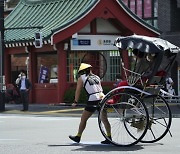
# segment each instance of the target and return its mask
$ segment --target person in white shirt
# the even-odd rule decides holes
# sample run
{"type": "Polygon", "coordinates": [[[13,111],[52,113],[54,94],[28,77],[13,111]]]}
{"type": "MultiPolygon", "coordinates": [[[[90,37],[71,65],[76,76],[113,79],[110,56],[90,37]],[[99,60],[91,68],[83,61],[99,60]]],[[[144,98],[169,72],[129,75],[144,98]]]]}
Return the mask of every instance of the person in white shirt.
{"type": "Polygon", "coordinates": [[[19,80],[18,87],[20,92],[21,100],[21,101],[23,105],[23,109],[20,111],[28,111],[29,103],[29,91],[31,88],[31,84],[30,82],[26,77],[25,73],[21,73],[20,82],[19,80]]]}
{"type": "MultiPolygon", "coordinates": [[[[76,136],[69,136],[70,139],[78,143],[80,142],[82,134],[86,126],[87,121],[92,115],[96,110],[99,110],[98,105],[98,103],[102,100],[104,96],[103,91],[101,84],[100,78],[97,75],[93,74],[91,68],[93,67],[89,64],[83,63],[81,63],[78,73],[80,75],[78,79],[77,84],[75,95],[75,99],[73,104],[71,105],[74,107],[78,104],[78,100],[80,95],[81,90],[84,86],[84,88],[88,95],[88,101],[82,114],[81,119],[79,126],[78,132],[76,136]]],[[[111,139],[111,130],[110,125],[107,119],[107,115],[105,114],[104,113],[103,122],[106,127],[107,136],[111,139]]],[[[107,140],[100,142],[103,144],[109,144],[111,143],[107,140]]]]}
{"type": "Polygon", "coordinates": [[[166,80],[166,86],[167,92],[173,95],[174,95],[174,91],[173,86],[174,83],[171,77],[167,77],[166,80]]]}
{"type": "Polygon", "coordinates": [[[17,78],[15,82],[15,83],[18,87],[18,85],[21,79],[22,75],[22,73],[26,73],[25,72],[24,70],[21,70],[20,73],[17,78]]]}

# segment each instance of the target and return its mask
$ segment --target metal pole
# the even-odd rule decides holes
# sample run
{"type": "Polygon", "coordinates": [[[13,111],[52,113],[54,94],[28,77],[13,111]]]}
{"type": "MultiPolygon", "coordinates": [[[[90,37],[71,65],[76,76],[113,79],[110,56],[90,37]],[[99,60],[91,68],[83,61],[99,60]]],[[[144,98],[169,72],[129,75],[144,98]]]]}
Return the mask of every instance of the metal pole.
{"type": "Polygon", "coordinates": [[[4,96],[5,98],[4,87],[3,89],[4,85],[4,81],[5,83],[4,78],[4,0],[0,0],[0,111],[4,111],[5,109],[5,104],[4,100],[5,102],[4,96]]]}

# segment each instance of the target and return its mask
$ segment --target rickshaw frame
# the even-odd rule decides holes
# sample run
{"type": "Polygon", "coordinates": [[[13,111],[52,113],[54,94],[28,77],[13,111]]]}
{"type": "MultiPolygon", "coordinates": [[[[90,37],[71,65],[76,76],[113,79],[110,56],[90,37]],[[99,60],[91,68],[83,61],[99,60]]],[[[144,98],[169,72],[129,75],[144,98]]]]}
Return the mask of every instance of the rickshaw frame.
{"type": "MultiPolygon", "coordinates": [[[[100,103],[100,109],[99,113],[98,118],[99,127],[103,136],[113,144],[117,146],[131,146],[140,142],[147,143],[151,143],[156,142],[162,139],[168,132],[172,136],[170,129],[171,124],[172,120],[172,114],[168,102],[159,94],[160,90],[163,86],[162,82],[166,75],[159,77],[161,80],[157,81],[155,84],[151,82],[153,78],[157,76],[156,74],[160,66],[162,61],[157,61],[153,71],[152,72],[151,76],[144,81],[143,76],[147,73],[145,72],[138,73],[129,69],[124,67],[124,63],[122,57],[122,51],[130,49],[137,49],[137,42],[139,45],[139,36],[134,40],[134,35],[130,39],[125,37],[117,38],[115,44],[118,48],[120,52],[121,65],[124,71],[125,78],[127,85],[118,87],[108,92],[100,103]],[[103,117],[105,114],[108,118],[109,122],[111,126],[111,138],[108,137],[103,123],[103,117]],[[126,42],[126,38],[130,40],[130,45],[126,42]],[[121,44],[125,39],[125,45],[121,44]],[[137,83],[142,86],[137,86],[137,83]],[[151,92],[148,90],[152,90],[151,92]],[[131,80],[132,82],[128,81],[131,80]],[[159,66],[156,66],[158,64],[159,66]],[[123,132],[123,134],[120,133],[123,132]]],[[[165,51],[160,47],[156,43],[155,45],[150,41],[149,43],[146,39],[149,38],[145,36],[145,41],[146,45],[154,49],[156,49],[154,53],[146,52],[147,50],[143,48],[144,54],[158,54],[158,50],[161,56],[166,52],[171,52],[171,49],[166,46],[166,44],[172,46],[169,42],[165,42],[160,39],[160,45],[165,43],[164,47],[165,51]]],[[[167,70],[169,71],[174,63],[176,56],[175,55],[168,66],[167,70]]],[[[178,47],[174,50],[180,51],[178,47]]],[[[174,48],[174,45],[171,47],[174,48]]],[[[140,51],[140,48],[137,50],[140,51]]],[[[163,58],[160,59],[163,60],[163,58]]]]}

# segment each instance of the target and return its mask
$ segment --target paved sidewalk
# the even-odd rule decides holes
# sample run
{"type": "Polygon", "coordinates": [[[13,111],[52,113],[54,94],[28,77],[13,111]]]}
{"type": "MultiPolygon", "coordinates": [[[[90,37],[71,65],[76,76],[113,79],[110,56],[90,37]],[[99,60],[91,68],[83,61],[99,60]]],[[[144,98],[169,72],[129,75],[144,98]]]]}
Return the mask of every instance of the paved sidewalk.
{"type": "Polygon", "coordinates": [[[7,114],[27,114],[44,115],[57,115],[57,116],[61,114],[66,114],[70,113],[72,116],[72,114],[76,114],[77,116],[81,113],[83,109],[83,105],[78,106],[80,107],[72,108],[70,104],[66,104],[62,103],[64,104],[30,104],[29,106],[29,110],[25,112],[20,110],[22,110],[22,104],[6,104],[5,107],[5,111],[1,112],[0,113],[7,114]]]}

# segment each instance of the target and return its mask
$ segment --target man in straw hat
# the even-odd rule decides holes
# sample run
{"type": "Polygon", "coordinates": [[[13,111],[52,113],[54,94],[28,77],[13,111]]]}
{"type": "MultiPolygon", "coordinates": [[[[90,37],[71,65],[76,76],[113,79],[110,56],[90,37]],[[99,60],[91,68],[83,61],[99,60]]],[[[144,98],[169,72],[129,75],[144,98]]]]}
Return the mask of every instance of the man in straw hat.
{"type": "MultiPolygon", "coordinates": [[[[86,126],[87,121],[92,115],[95,111],[99,109],[98,107],[98,103],[102,100],[104,96],[103,91],[101,84],[100,78],[97,75],[93,74],[91,69],[92,67],[90,64],[82,63],[81,64],[78,71],[79,77],[77,83],[77,85],[75,95],[75,99],[72,105],[74,108],[78,103],[78,101],[82,87],[84,87],[84,88],[88,95],[88,101],[86,105],[82,114],[81,119],[79,126],[78,132],[76,136],[71,136],[70,134],[69,138],[75,142],[79,143],[81,139],[82,134],[86,126]]],[[[107,115],[105,114],[104,113],[103,122],[106,128],[107,135],[111,140],[111,130],[110,125],[107,119],[107,115]]],[[[107,140],[100,142],[103,144],[108,144],[111,143],[107,140]]]]}

